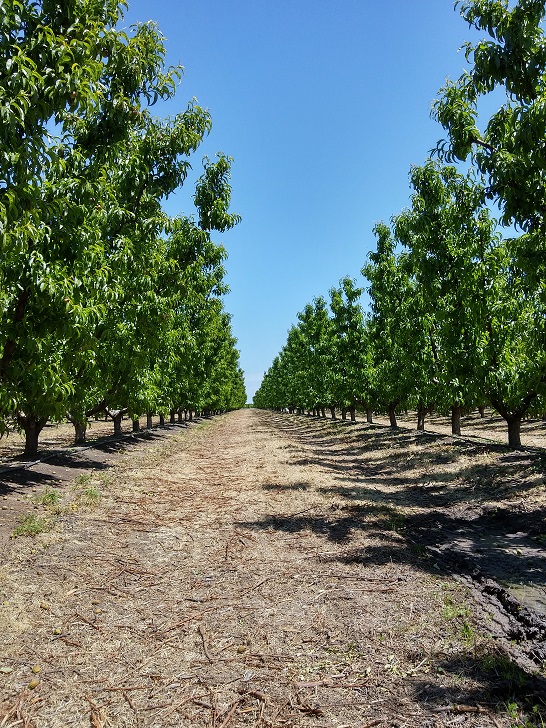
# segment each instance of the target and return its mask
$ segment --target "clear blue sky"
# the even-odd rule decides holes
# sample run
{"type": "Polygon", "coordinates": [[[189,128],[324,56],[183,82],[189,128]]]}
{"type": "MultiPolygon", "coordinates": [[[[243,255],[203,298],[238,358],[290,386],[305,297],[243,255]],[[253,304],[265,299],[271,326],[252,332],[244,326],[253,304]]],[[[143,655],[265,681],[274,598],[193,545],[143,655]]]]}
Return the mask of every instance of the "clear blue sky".
{"type": "MultiPolygon", "coordinates": [[[[191,164],[199,174],[202,156],[222,151],[234,158],[232,174],[233,210],[243,215],[243,222],[228,234],[214,238],[228,248],[227,281],[232,291],[226,299],[245,372],[249,399],[280,348],[298,312],[317,295],[324,295],[346,274],[360,279],[360,270],[374,245],[373,224],[401,211],[409,200],[408,172],[412,164],[422,164],[444,131],[430,119],[430,104],[447,77],[457,78],[466,63],[460,45],[474,36],[448,0],[194,0],[130,0],[125,23],[155,20],[166,37],[167,63],[184,65],[184,77],[175,101],[158,108],[158,115],[176,114],[194,97],[212,113],[213,130],[191,164]]],[[[171,197],[165,206],[170,213],[192,213],[190,182],[188,190],[171,197]]]]}

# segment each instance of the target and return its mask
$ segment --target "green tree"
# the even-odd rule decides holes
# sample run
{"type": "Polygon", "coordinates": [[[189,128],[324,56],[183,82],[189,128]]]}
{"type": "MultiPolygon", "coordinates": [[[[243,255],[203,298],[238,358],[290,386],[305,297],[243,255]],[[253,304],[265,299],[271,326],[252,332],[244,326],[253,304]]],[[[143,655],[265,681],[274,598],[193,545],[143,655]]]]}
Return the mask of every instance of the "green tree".
{"type": "Polygon", "coordinates": [[[453,167],[443,167],[429,161],[425,166],[412,168],[410,176],[413,192],[410,208],[394,219],[397,237],[409,251],[408,261],[423,314],[421,329],[428,341],[428,384],[436,383],[434,399],[438,407],[451,409],[453,434],[460,434],[461,411],[484,400],[484,386],[478,356],[483,328],[481,298],[484,294],[483,270],[477,262],[494,241],[495,224],[484,205],[485,192],[471,174],[463,176],[453,167]]]}
{"type": "Polygon", "coordinates": [[[373,397],[372,388],[372,360],[369,339],[365,327],[364,316],[360,302],[362,291],[351,278],[345,277],[340,282],[339,287],[330,290],[330,305],[332,312],[332,345],[335,361],[334,368],[335,376],[333,385],[334,401],[341,407],[343,420],[348,409],[352,420],[355,421],[356,406],[362,404],[369,414],[373,397]]]}
{"type": "Polygon", "coordinates": [[[371,299],[371,317],[370,330],[372,341],[375,373],[377,384],[377,404],[388,411],[391,427],[397,427],[396,410],[401,405],[406,406],[411,393],[411,376],[407,370],[408,360],[406,353],[406,346],[415,332],[408,309],[410,285],[407,269],[401,262],[396,250],[397,244],[389,227],[382,222],[373,228],[377,239],[377,250],[369,254],[370,262],[363,267],[362,273],[370,284],[368,289],[371,299]]]}
{"type": "Polygon", "coordinates": [[[471,159],[487,182],[486,195],[500,206],[502,225],[517,224],[526,234],[514,240],[515,248],[528,274],[533,276],[534,285],[543,286],[546,257],[545,237],[546,225],[546,125],[544,111],[546,100],[546,39],[543,26],[546,9],[545,0],[522,0],[512,3],[507,0],[466,0],[457,3],[463,18],[474,28],[487,34],[483,40],[465,47],[469,67],[458,80],[446,84],[434,106],[434,115],[448,133],[448,139],[438,143],[438,153],[447,161],[471,159]],[[482,125],[479,113],[480,100],[495,90],[504,96],[498,108],[482,125]]]}
{"type": "MultiPolygon", "coordinates": [[[[527,277],[513,259],[509,242],[502,239],[495,222],[484,205],[485,192],[472,173],[463,176],[452,167],[441,167],[430,162],[412,170],[411,179],[414,190],[411,209],[394,219],[397,237],[409,250],[408,259],[415,282],[409,308],[417,338],[425,332],[430,336],[433,358],[428,380],[438,383],[436,399],[442,406],[451,406],[453,432],[460,432],[460,409],[487,399],[507,422],[509,445],[520,447],[520,421],[532,403],[544,389],[544,307],[538,294],[531,294],[527,288],[527,277]],[[414,300],[420,300],[421,317],[415,316],[414,300]]],[[[418,383],[418,391],[431,386],[425,376],[418,383]]]]}
{"type": "MultiPolygon", "coordinates": [[[[173,95],[181,69],[164,69],[164,40],[153,23],[133,27],[130,36],[115,29],[122,5],[72,0],[64,4],[10,1],[1,22],[0,98],[4,123],[0,127],[0,235],[3,255],[0,264],[0,416],[3,422],[13,414],[27,433],[26,452],[36,452],[39,431],[49,418],[61,418],[68,410],[80,432],[88,413],[99,407],[126,408],[153,407],[166,400],[160,359],[173,322],[172,307],[178,294],[175,284],[163,289],[173,247],[164,241],[174,226],[161,209],[161,201],[185,181],[190,158],[211,126],[209,114],[194,104],[170,120],[154,119],[148,106],[173,95]]],[[[201,218],[208,218],[206,238],[214,225],[225,231],[239,220],[229,213],[229,161],[222,154],[214,165],[205,160],[205,173],[197,185],[196,200],[201,218]]]]}
{"type": "Polygon", "coordinates": [[[307,305],[302,312],[298,314],[298,328],[301,338],[300,342],[301,370],[305,375],[302,384],[306,407],[325,417],[325,407],[330,407],[331,414],[335,419],[335,410],[333,392],[333,383],[335,368],[335,353],[333,349],[332,330],[332,323],[329,313],[327,303],[323,297],[317,297],[312,304],[307,305]]]}

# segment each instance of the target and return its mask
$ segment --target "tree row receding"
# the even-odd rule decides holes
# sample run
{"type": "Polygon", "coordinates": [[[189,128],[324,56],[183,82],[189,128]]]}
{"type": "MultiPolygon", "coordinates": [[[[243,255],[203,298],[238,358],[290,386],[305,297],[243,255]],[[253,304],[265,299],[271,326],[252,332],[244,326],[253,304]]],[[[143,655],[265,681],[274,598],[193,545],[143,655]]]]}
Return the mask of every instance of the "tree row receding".
{"type": "Polygon", "coordinates": [[[289,330],[287,342],[267,372],[254,400],[256,406],[326,414],[325,409],[346,411],[365,410],[370,421],[373,411],[387,412],[394,427],[397,409],[416,408],[419,429],[423,429],[427,411],[451,412],[453,434],[460,434],[462,411],[490,404],[506,421],[510,446],[521,447],[520,422],[528,412],[546,412],[546,39],[542,26],[546,12],[545,0],[470,0],[456,4],[468,25],[487,34],[484,40],[466,46],[467,69],[456,82],[447,82],[433,106],[433,115],[447,134],[437,145],[433,157],[410,171],[411,195],[408,209],[375,227],[376,246],[362,270],[363,285],[348,277],[331,290],[329,302],[319,296],[298,315],[298,323],[289,330]],[[499,109],[484,121],[477,112],[481,99],[494,91],[502,96],[499,109]],[[370,310],[364,310],[360,299],[365,287],[370,297],[370,310]]]}
{"type": "Polygon", "coordinates": [[[191,156],[211,129],[210,114],[194,102],[170,118],[153,116],[153,104],[173,98],[183,69],[166,67],[164,38],[153,22],[119,30],[125,5],[116,1],[72,0],[60,3],[43,0],[5,0],[0,19],[0,426],[3,432],[15,426],[25,430],[27,455],[37,452],[39,434],[47,421],[68,418],[74,425],[77,442],[85,439],[87,418],[102,411],[110,414],[118,431],[123,414],[174,413],[181,410],[211,412],[244,406],[246,396],[229,316],[223,307],[225,249],[211,240],[211,232],[229,230],[240,218],[230,212],[230,158],[220,153],[214,160],[206,159],[194,193],[197,216],[168,216],[161,203],[187,180],[191,156]]]}

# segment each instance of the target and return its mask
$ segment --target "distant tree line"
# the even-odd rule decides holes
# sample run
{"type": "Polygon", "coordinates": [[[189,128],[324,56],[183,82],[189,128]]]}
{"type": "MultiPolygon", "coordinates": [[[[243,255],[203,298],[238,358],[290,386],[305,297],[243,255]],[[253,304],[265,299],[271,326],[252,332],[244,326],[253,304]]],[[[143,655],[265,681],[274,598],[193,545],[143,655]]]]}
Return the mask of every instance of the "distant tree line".
{"type": "Polygon", "coordinates": [[[324,416],[326,408],[354,413],[356,406],[366,410],[371,420],[373,410],[387,412],[394,427],[399,408],[416,408],[420,430],[429,411],[451,412],[453,434],[460,434],[461,411],[488,403],[506,420],[509,445],[519,448],[521,419],[529,412],[543,413],[546,408],[546,153],[546,40],[542,26],[546,11],[546,0],[518,0],[510,9],[508,0],[470,0],[458,3],[463,19],[489,37],[465,48],[469,67],[457,82],[447,82],[433,108],[448,137],[437,144],[436,158],[410,170],[411,200],[408,209],[375,227],[376,247],[362,271],[371,300],[370,312],[364,312],[359,299],[364,290],[348,277],[330,292],[330,302],[318,298],[304,309],[254,397],[255,406],[313,411],[324,416]],[[478,129],[479,99],[496,88],[505,90],[505,103],[488,119],[483,132],[478,129]],[[501,211],[499,223],[492,217],[491,203],[501,211]],[[465,173],[453,165],[465,161],[465,173]]]}
{"type": "Polygon", "coordinates": [[[173,97],[182,69],[165,67],[164,39],[153,22],[135,26],[127,33],[118,29],[124,6],[116,0],[70,0],[60,3],[43,0],[5,0],[0,19],[0,430],[16,426],[25,430],[27,454],[37,451],[39,434],[47,421],[67,418],[74,424],[77,442],[84,440],[88,417],[101,412],[110,414],[118,431],[123,414],[170,413],[171,420],[179,410],[213,412],[244,406],[246,397],[229,315],[223,309],[225,250],[211,240],[211,231],[226,231],[240,220],[230,212],[230,159],[222,154],[212,161],[207,159],[193,195],[198,217],[169,217],[161,203],[184,183],[190,167],[189,159],[211,128],[210,113],[193,103],[172,118],[160,119],[152,115],[153,103],[173,97]]]}

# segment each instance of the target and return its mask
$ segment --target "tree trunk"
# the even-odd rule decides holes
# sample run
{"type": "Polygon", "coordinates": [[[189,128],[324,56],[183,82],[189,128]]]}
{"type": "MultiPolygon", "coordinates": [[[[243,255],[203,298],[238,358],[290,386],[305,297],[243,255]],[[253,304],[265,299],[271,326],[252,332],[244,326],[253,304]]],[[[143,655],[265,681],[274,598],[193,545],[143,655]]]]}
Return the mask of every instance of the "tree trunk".
{"type": "Polygon", "coordinates": [[[326,414],[325,407],[321,407],[321,414],[323,418],[326,418],[326,414]]]}
{"type": "Polygon", "coordinates": [[[482,405],[478,407],[479,415],[480,413],[480,418],[484,418],[485,412],[485,407],[482,405]]]}
{"type": "Polygon", "coordinates": [[[356,421],[356,410],[354,406],[353,406],[349,408],[351,422],[355,423],[356,421]]]}
{"type": "Polygon", "coordinates": [[[189,421],[193,421],[193,411],[190,409],[187,414],[188,414],[188,417],[187,417],[189,421]]]}
{"type": "Polygon", "coordinates": [[[177,420],[179,424],[183,423],[184,421],[184,411],[181,409],[179,409],[177,413],[177,420]]]}
{"type": "Polygon", "coordinates": [[[122,422],[123,412],[120,410],[118,413],[113,416],[114,431],[114,435],[117,435],[122,434],[122,422]]]}
{"type": "Polygon", "coordinates": [[[146,429],[152,429],[153,426],[152,413],[148,412],[146,416],[146,429]]]}
{"type": "Polygon", "coordinates": [[[451,429],[453,435],[461,435],[461,406],[457,404],[453,404],[451,410],[451,429]]]}
{"type": "Polygon", "coordinates": [[[515,449],[520,449],[521,447],[520,429],[521,423],[521,416],[514,416],[507,420],[508,428],[508,442],[509,446],[515,449]]]}
{"type": "Polygon", "coordinates": [[[165,424],[165,418],[164,414],[160,413],[159,416],[159,426],[163,427],[165,424]]]}
{"type": "Polygon", "coordinates": [[[40,433],[47,422],[47,418],[41,418],[31,415],[25,415],[18,420],[25,433],[25,446],[24,455],[29,456],[35,456],[38,451],[38,442],[40,433]]]}
{"type": "Polygon", "coordinates": [[[390,403],[388,407],[389,417],[390,421],[390,425],[393,429],[398,427],[397,423],[396,412],[396,404],[392,403],[390,403]]]}
{"type": "Polygon", "coordinates": [[[332,406],[328,409],[330,409],[331,417],[332,420],[336,420],[337,418],[336,414],[336,410],[334,406],[332,406]]]}
{"type": "Polygon", "coordinates": [[[366,413],[367,423],[373,424],[373,409],[369,407],[366,409],[366,413]]]}
{"type": "Polygon", "coordinates": [[[174,409],[170,411],[170,424],[175,424],[176,422],[176,412],[174,409]]]}
{"type": "Polygon", "coordinates": [[[86,440],[87,420],[80,421],[74,420],[72,421],[75,431],[75,441],[74,439],[75,444],[80,444],[85,442],[86,440]]]}
{"type": "Polygon", "coordinates": [[[342,420],[346,420],[347,418],[347,408],[343,407],[342,406],[341,412],[342,420]]]}
{"type": "Polygon", "coordinates": [[[422,407],[418,407],[417,414],[417,430],[424,432],[425,428],[425,419],[427,408],[422,407]]]}
{"type": "Polygon", "coordinates": [[[135,432],[139,432],[140,430],[140,422],[138,417],[134,417],[132,423],[132,431],[135,432]]]}

